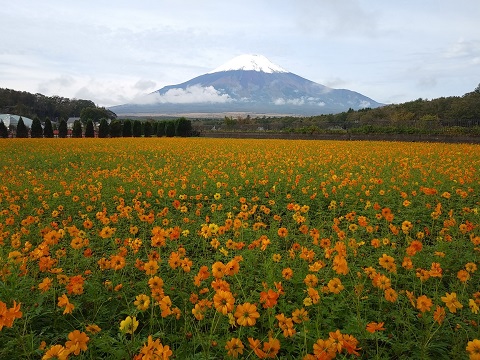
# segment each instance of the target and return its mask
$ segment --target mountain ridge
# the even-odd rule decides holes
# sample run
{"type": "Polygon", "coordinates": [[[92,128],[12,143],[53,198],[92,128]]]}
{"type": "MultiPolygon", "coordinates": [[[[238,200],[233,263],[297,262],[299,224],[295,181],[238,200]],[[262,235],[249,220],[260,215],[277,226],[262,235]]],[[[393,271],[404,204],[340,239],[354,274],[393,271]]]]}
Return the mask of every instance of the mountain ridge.
{"type": "Polygon", "coordinates": [[[262,55],[240,55],[211,71],[179,84],[166,86],[140,98],[131,103],[109,108],[119,115],[126,114],[156,113],[163,114],[176,114],[198,112],[241,112],[302,115],[312,115],[343,112],[351,109],[376,108],[384,105],[368,97],[357,92],[346,89],[334,89],[312,81],[290,72],[270,61],[262,55]]]}

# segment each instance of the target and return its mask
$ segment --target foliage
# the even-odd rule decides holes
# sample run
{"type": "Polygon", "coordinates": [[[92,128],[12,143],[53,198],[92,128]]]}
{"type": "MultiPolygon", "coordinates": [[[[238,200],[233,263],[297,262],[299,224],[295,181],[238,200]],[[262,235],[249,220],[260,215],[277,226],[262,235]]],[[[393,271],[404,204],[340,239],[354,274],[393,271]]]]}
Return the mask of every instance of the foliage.
{"type": "Polygon", "coordinates": [[[175,122],[173,121],[167,121],[165,124],[165,135],[168,137],[174,137],[175,135],[175,122]]]}
{"type": "Polygon", "coordinates": [[[39,138],[43,137],[43,129],[39,118],[37,117],[35,117],[32,122],[31,128],[30,135],[32,138],[39,138]]]}
{"type": "Polygon", "coordinates": [[[0,138],[7,138],[9,136],[8,129],[3,121],[4,120],[0,120],[0,138]]]}
{"type": "Polygon", "coordinates": [[[479,333],[480,233],[479,200],[480,182],[480,156],[479,145],[334,141],[247,140],[191,138],[162,139],[128,138],[120,139],[73,139],[63,142],[53,139],[3,139],[0,153],[0,179],[0,343],[0,359],[52,358],[54,350],[71,359],[139,359],[150,351],[165,359],[277,358],[282,359],[448,359],[473,358],[480,347],[479,333]]]}
{"type": "Polygon", "coordinates": [[[88,119],[86,123],[85,132],[85,137],[87,137],[91,138],[95,137],[95,133],[93,121],[90,119],[88,119]]]}
{"type": "Polygon", "coordinates": [[[110,132],[110,127],[108,123],[107,119],[103,118],[100,120],[98,136],[100,138],[105,138],[109,136],[110,132]]]}
{"type": "Polygon", "coordinates": [[[110,124],[110,135],[112,138],[117,137],[121,137],[123,133],[123,124],[121,121],[117,120],[113,120],[110,124]]]}
{"type": "Polygon", "coordinates": [[[67,123],[63,118],[60,122],[58,130],[58,134],[59,138],[66,138],[68,134],[68,128],[67,123]]]}
{"type": "Polygon", "coordinates": [[[27,127],[24,122],[22,117],[20,117],[17,125],[16,132],[16,137],[19,138],[28,138],[28,133],[29,131],[27,127]]]}
{"type": "Polygon", "coordinates": [[[132,123],[130,119],[127,119],[123,121],[122,134],[123,137],[132,137],[132,123]]]}
{"type": "Polygon", "coordinates": [[[184,117],[178,118],[180,119],[175,120],[175,136],[184,137],[188,137],[192,135],[192,125],[191,120],[188,120],[184,117]]]}
{"type": "Polygon", "coordinates": [[[94,123],[98,123],[103,118],[112,120],[116,118],[116,114],[115,114],[111,111],[104,108],[101,108],[94,106],[83,108],[80,114],[80,118],[82,122],[82,123],[86,124],[88,120],[92,120],[94,123]]]}
{"type": "Polygon", "coordinates": [[[43,136],[46,138],[53,138],[54,136],[54,132],[53,128],[52,123],[49,118],[46,118],[45,121],[43,131],[43,136]]]}
{"type": "Polygon", "coordinates": [[[77,138],[81,138],[83,134],[82,125],[80,120],[75,120],[73,124],[72,135],[72,137],[77,138]]]}
{"type": "Polygon", "coordinates": [[[150,121],[146,121],[144,124],[144,136],[146,137],[150,137],[154,134],[153,129],[152,123],[150,121]]]}
{"type": "Polygon", "coordinates": [[[165,121],[161,121],[157,123],[157,130],[156,135],[157,137],[161,137],[165,136],[165,131],[166,123],[165,121]]]}
{"type": "Polygon", "coordinates": [[[139,120],[134,120],[133,123],[133,137],[141,137],[142,135],[142,122],[139,120]]]}
{"type": "Polygon", "coordinates": [[[95,107],[95,104],[89,100],[84,100],[70,99],[57,96],[53,96],[49,97],[41,94],[33,94],[23,91],[17,91],[10,89],[0,88],[0,113],[22,114],[22,115],[33,119],[36,116],[42,119],[47,117],[54,121],[71,117],[78,117],[83,109],[89,107],[95,107]]]}

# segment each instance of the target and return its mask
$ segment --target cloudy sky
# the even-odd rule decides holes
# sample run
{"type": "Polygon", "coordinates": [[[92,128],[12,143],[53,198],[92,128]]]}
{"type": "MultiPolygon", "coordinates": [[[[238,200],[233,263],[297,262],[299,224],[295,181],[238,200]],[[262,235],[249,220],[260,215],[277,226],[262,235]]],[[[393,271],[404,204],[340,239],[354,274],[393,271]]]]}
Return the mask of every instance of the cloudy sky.
{"type": "Polygon", "coordinates": [[[167,85],[178,84],[210,71],[240,54],[262,54],[274,63],[298,75],[329,87],[353,90],[383,103],[400,103],[420,98],[429,99],[445,96],[460,96],[475,89],[480,82],[480,0],[406,0],[396,1],[374,0],[180,0],[94,0],[20,0],[12,1],[0,0],[0,87],[42,94],[93,100],[97,105],[108,106],[126,103],[136,97],[167,85]]]}

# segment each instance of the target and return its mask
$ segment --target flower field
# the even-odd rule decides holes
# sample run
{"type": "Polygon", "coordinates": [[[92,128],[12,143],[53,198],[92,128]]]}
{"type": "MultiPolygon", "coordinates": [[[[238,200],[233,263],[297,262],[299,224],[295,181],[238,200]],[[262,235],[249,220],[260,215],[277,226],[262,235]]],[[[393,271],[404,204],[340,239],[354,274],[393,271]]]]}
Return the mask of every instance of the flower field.
{"type": "Polygon", "coordinates": [[[120,139],[7,139],[0,142],[0,359],[262,359],[480,359],[480,146],[463,144],[214,139],[196,138],[128,138],[120,139]]]}

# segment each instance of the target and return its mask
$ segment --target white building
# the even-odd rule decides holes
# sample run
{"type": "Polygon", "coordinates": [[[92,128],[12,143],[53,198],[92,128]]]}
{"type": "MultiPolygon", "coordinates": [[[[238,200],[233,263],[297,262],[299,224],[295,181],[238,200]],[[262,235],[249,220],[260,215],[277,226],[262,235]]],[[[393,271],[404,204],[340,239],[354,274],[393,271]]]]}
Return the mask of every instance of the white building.
{"type": "Polygon", "coordinates": [[[23,120],[25,125],[29,128],[31,128],[33,120],[29,118],[23,116],[8,114],[0,114],[0,121],[4,121],[3,122],[8,129],[11,126],[16,127],[20,118],[20,116],[23,120]]]}

